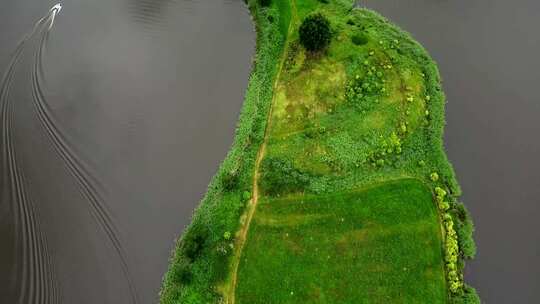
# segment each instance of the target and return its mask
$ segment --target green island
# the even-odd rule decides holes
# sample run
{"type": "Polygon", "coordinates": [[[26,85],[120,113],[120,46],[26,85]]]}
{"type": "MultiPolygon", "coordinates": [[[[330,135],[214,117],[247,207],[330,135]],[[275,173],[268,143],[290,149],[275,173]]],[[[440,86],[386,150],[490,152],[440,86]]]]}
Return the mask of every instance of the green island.
{"type": "Polygon", "coordinates": [[[351,0],[249,0],[248,4],[257,32],[257,45],[254,63],[232,148],[209,185],[208,191],[174,250],[160,295],[162,304],[221,303],[235,304],[279,303],[481,303],[475,290],[463,282],[464,261],[474,257],[476,249],[472,237],[473,226],[469,215],[459,198],[461,191],[443,148],[444,106],[445,100],[437,67],[425,50],[406,33],[375,12],[354,7],[351,0]],[[323,45],[311,44],[303,32],[323,41],[323,45]],[[304,26],[308,20],[319,20],[314,27],[304,26]],[[329,24],[328,33],[319,30],[329,24]]]}

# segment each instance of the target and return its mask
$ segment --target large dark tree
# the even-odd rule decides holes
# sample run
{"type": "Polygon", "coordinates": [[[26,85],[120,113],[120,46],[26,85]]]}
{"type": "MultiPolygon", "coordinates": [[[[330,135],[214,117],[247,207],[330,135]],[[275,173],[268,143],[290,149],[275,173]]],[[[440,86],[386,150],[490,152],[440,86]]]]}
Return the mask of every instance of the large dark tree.
{"type": "Polygon", "coordinates": [[[299,30],[299,34],[300,42],[308,51],[314,52],[319,51],[325,48],[329,45],[332,35],[330,27],[330,23],[326,17],[320,13],[315,13],[306,17],[300,26],[299,30]]]}

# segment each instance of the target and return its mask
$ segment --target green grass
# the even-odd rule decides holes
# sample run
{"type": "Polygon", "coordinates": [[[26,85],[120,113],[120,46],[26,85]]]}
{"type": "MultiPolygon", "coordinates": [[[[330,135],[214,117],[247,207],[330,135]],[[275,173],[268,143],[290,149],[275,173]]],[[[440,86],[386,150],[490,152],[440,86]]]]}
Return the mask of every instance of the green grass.
{"type": "Polygon", "coordinates": [[[207,193],[174,250],[161,290],[160,302],[164,304],[221,303],[234,300],[241,303],[479,303],[475,291],[463,283],[464,260],[474,257],[473,225],[464,205],[458,201],[461,191],[443,149],[444,99],[437,67],[424,49],[409,35],[373,11],[353,8],[350,0],[272,0],[270,7],[260,7],[257,0],[248,0],[257,32],[257,46],[255,60],[233,144],[230,151],[209,186],[207,193]],[[304,17],[313,12],[321,12],[328,17],[334,34],[330,45],[323,53],[307,53],[299,43],[297,29],[304,17]],[[253,180],[257,175],[259,188],[253,220],[245,222],[254,192],[253,180]],[[248,228],[246,243],[239,237],[243,226],[248,228]],[[263,150],[263,158],[259,167],[256,156],[263,150]]]}
{"type": "Polygon", "coordinates": [[[393,181],[355,191],[321,196],[305,196],[264,200],[258,207],[242,259],[237,290],[237,304],[287,303],[445,303],[446,290],[441,252],[440,230],[437,211],[433,205],[430,189],[417,180],[406,179],[393,181]]]}

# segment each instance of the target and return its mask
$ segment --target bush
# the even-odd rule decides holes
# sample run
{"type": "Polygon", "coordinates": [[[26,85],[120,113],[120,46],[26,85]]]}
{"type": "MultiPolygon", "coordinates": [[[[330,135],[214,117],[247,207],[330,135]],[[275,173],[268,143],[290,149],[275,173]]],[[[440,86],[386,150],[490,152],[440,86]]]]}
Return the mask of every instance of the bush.
{"type": "Polygon", "coordinates": [[[456,222],[458,239],[462,256],[466,259],[472,259],[476,254],[476,246],[473,238],[474,226],[470,215],[463,204],[464,203],[455,203],[452,210],[456,218],[456,222]]]}
{"type": "Polygon", "coordinates": [[[191,265],[185,260],[180,260],[178,263],[174,264],[172,268],[172,272],[176,281],[185,284],[190,282],[192,278],[191,265]]]}
{"type": "Polygon", "coordinates": [[[292,161],[269,157],[264,160],[262,166],[262,176],[261,185],[264,191],[272,195],[283,193],[288,193],[303,190],[308,184],[310,179],[309,175],[295,168],[292,161]]]}
{"type": "Polygon", "coordinates": [[[266,7],[270,6],[270,5],[272,1],[273,0],[258,0],[259,5],[262,7],[266,7]]]}
{"type": "Polygon", "coordinates": [[[467,285],[464,285],[462,293],[456,295],[452,295],[450,302],[452,304],[480,304],[481,302],[479,297],[475,289],[467,285]]]}
{"type": "Polygon", "coordinates": [[[368,40],[368,39],[365,35],[361,34],[356,34],[351,37],[351,41],[356,45],[363,45],[367,44],[368,40]]]}
{"type": "Polygon", "coordinates": [[[306,17],[300,26],[299,30],[299,34],[300,42],[308,51],[314,52],[319,51],[325,48],[329,45],[332,35],[330,27],[330,23],[326,17],[320,13],[315,13],[306,17]]]}
{"type": "Polygon", "coordinates": [[[472,221],[469,219],[463,223],[459,223],[457,233],[458,231],[458,239],[460,244],[460,248],[463,256],[466,259],[473,259],[476,254],[476,246],[474,240],[472,236],[474,230],[472,221]]]}
{"type": "Polygon", "coordinates": [[[251,198],[252,197],[250,192],[248,191],[243,191],[242,196],[242,200],[245,202],[249,201],[251,198]]]}
{"type": "Polygon", "coordinates": [[[206,230],[197,226],[193,226],[185,235],[182,241],[181,248],[184,255],[192,261],[196,259],[199,255],[205,244],[208,234],[206,230]]]}
{"type": "Polygon", "coordinates": [[[230,171],[225,173],[222,180],[224,189],[228,191],[234,190],[238,186],[239,180],[239,170],[232,170],[230,171]]]}

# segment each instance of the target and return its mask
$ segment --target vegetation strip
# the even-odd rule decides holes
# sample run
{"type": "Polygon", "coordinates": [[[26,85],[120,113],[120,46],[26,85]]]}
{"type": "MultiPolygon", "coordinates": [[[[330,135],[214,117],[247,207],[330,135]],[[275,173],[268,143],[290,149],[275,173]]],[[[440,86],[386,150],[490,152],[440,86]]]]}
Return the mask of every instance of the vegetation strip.
{"type": "Polygon", "coordinates": [[[436,66],[424,49],[407,34],[372,11],[352,8],[352,2],[335,0],[252,0],[248,3],[257,31],[257,53],[233,146],[210,185],[207,193],[176,248],[161,291],[161,303],[416,303],[479,303],[475,290],[463,283],[464,260],[474,257],[475,247],[472,238],[472,222],[462,203],[457,202],[461,191],[443,149],[444,99],[436,66]]]}
{"type": "MultiPolygon", "coordinates": [[[[258,202],[259,194],[258,186],[262,159],[264,158],[268,133],[271,126],[271,122],[272,106],[276,95],[274,95],[271,103],[262,145],[257,155],[253,177],[252,197],[247,207],[246,218],[237,235],[234,253],[232,260],[231,275],[229,290],[224,297],[226,303],[235,304],[235,294],[237,283],[237,279],[238,269],[244,246],[253,216],[256,210],[258,202]]],[[[273,87],[275,91],[281,73],[285,59],[284,53],[283,52],[276,78],[273,87]]],[[[289,23],[287,38],[289,36],[292,28],[289,23]]],[[[284,50],[287,50],[287,40],[285,40],[284,46],[285,44],[284,50]]],[[[290,0],[291,5],[294,5],[294,0],[290,0]]]]}

